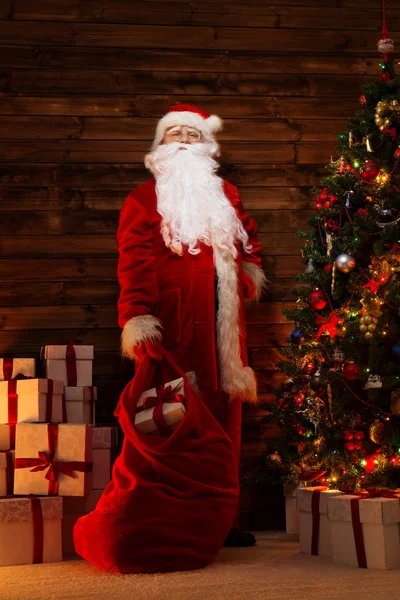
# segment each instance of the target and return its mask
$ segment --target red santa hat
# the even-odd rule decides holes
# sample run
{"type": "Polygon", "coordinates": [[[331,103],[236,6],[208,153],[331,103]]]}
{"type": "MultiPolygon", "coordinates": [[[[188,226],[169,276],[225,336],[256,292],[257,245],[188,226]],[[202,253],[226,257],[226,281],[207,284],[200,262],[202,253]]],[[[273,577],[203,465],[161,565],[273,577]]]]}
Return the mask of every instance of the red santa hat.
{"type": "Polygon", "coordinates": [[[195,106],[187,104],[176,104],[168,109],[167,113],[161,118],[157,125],[155,137],[153,144],[153,149],[162,142],[166,129],[178,125],[194,127],[200,131],[206,140],[214,140],[215,133],[222,129],[222,120],[216,115],[212,115],[205,111],[195,106]]]}

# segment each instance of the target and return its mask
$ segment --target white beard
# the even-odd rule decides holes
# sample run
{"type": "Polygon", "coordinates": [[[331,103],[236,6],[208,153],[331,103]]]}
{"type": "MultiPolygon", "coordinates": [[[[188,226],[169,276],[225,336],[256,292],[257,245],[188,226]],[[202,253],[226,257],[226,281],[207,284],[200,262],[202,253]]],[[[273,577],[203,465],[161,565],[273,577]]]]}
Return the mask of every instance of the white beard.
{"type": "Polygon", "coordinates": [[[197,246],[201,243],[214,246],[236,257],[237,253],[235,243],[241,242],[246,252],[250,251],[248,236],[231,203],[224,194],[222,179],[215,174],[219,165],[213,157],[218,154],[218,145],[214,142],[187,144],[173,143],[159,146],[145,157],[145,165],[153,174],[156,180],[157,205],[158,211],[163,218],[161,224],[161,232],[166,246],[178,254],[182,254],[184,245],[188,247],[189,254],[197,254],[201,251],[197,246]]]}

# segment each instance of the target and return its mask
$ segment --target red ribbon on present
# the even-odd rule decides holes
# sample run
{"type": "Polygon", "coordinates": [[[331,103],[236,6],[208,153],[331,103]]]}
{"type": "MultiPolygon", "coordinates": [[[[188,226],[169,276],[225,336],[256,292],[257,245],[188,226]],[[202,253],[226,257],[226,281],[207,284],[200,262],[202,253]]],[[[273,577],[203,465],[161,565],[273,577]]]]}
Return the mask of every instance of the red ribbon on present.
{"type": "Polygon", "coordinates": [[[6,475],[6,492],[7,496],[12,496],[13,492],[14,474],[14,465],[13,456],[11,450],[5,450],[0,452],[5,455],[6,459],[6,469],[5,467],[6,475]]]}
{"type": "Polygon", "coordinates": [[[157,396],[149,397],[145,397],[143,400],[143,405],[136,408],[136,413],[139,413],[143,411],[154,407],[153,418],[159,432],[163,435],[170,435],[171,430],[165,420],[162,409],[163,403],[184,403],[184,398],[182,394],[176,394],[170,386],[165,387],[163,385],[155,387],[157,396]]]}
{"type": "Polygon", "coordinates": [[[43,520],[43,515],[42,510],[41,503],[40,499],[34,496],[29,495],[28,497],[30,501],[31,507],[32,516],[33,524],[33,557],[32,564],[38,564],[43,563],[44,535],[43,520]]]}
{"type": "Polygon", "coordinates": [[[11,424],[16,424],[18,420],[18,403],[17,386],[18,380],[8,380],[8,388],[7,392],[8,400],[8,422],[11,424]]]}
{"type": "Polygon", "coordinates": [[[76,355],[75,351],[74,346],[71,342],[68,342],[66,349],[66,361],[67,383],[68,386],[77,386],[77,374],[76,355]]]}
{"type": "Polygon", "coordinates": [[[364,488],[357,497],[350,500],[351,506],[351,512],[353,532],[357,558],[359,568],[367,568],[367,563],[364,539],[360,516],[359,501],[371,498],[376,498],[381,497],[395,499],[400,499],[399,493],[394,490],[391,490],[383,488],[364,488]]]}
{"type": "Polygon", "coordinates": [[[57,445],[59,428],[57,424],[47,424],[48,440],[48,451],[38,451],[38,458],[15,458],[15,468],[27,468],[34,467],[29,470],[35,472],[47,470],[45,477],[48,481],[48,495],[58,495],[59,488],[58,481],[60,473],[75,479],[75,471],[86,473],[92,472],[93,463],[85,461],[59,461],[54,459],[57,445]]]}
{"type": "Polygon", "coordinates": [[[10,449],[15,449],[15,445],[16,429],[16,424],[8,424],[9,429],[10,443],[10,449]]]}
{"type": "Polygon", "coordinates": [[[337,314],[333,310],[326,321],[321,315],[318,315],[316,319],[316,324],[321,325],[316,335],[316,341],[320,341],[319,340],[324,331],[326,330],[332,339],[338,334],[337,328],[336,327],[339,321],[337,314]]]}
{"type": "Polygon", "coordinates": [[[312,521],[311,548],[311,555],[318,555],[319,546],[320,528],[320,498],[321,492],[329,489],[325,486],[323,486],[314,489],[312,493],[311,503],[312,521]]]}
{"type": "Polygon", "coordinates": [[[7,381],[12,379],[13,365],[13,358],[4,358],[3,361],[3,378],[6,382],[7,381]]]}
{"type": "Polygon", "coordinates": [[[393,141],[395,141],[397,134],[396,128],[394,127],[390,128],[390,129],[387,127],[382,130],[383,133],[388,134],[390,135],[393,141]]]}

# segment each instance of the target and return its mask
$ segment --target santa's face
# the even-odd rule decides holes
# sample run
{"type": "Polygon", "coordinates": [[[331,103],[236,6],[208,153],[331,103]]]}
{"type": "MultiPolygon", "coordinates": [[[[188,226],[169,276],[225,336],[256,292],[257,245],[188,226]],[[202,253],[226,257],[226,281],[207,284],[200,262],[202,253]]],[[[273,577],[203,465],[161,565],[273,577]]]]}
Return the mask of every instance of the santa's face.
{"type": "MultiPolygon", "coordinates": [[[[236,242],[242,243],[244,248],[248,249],[248,237],[232,205],[224,193],[222,180],[216,173],[219,166],[215,158],[218,154],[219,148],[217,142],[204,140],[194,142],[170,141],[155,148],[145,159],[145,163],[156,179],[156,187],[158,212],[162,215],[161,231],[166,245],[178,254],[182,254],[186,246],[190,254],[199,254],[199,244],[214,245],[236,256],[236,242]]],[[[180,127],[178,132],[180,137],[188,137],[191,128],[180,127]]]]}
{"type": "Polygon", "coordinates": [[[202,133],[197,129],[193,127],[176,125],[168,128],[165,133],[163,139],[163,144],[168,144],[176,142],[179,142],[183,144],[188,144],[201,143],[203,139],[202,133]]]}

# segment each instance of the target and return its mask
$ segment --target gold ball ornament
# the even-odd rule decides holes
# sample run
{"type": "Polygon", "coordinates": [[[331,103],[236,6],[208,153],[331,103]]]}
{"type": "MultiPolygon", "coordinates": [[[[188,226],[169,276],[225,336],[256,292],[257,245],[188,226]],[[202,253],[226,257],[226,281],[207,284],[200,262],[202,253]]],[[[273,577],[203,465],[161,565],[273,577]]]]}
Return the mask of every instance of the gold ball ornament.
{"type": "Polygon", "coordinates": [[[365,334],[365,338],[367,339],[371,339],[373,336],[373,334],[369,331],[368,330],[365,334]]]}
{"type": "Polygon", "coordinates": [[[367,325],[366,325],[362,323],[361,325],[360,323],[360,328],[359,326],[360,331],[365,333],[367,330],[367,325]]]}
{"type": "Polygon", "coordinates": [[[379,103],[376,109],[376,113],[379,117],[379,115],[383,115],[385,112],[385,107],[383,105],[379,105],[379,103]]]}
{"type": "Polygon", "coordinates": [[[394,415],[399,416],[400,414],[400,391],[395,390],[391,394],[391,411],[394,415]]]}
{"type": "Polygon", "coordinates": [[[363,322],[368,324],[372,322],[372,317],[370,315],[366,315],[364,316],[364,320],[363,322]]]}
{"type": "Polygon", "coordinates": [[[372,322],[369,324],[368,324],[367,328],[369,332],[371,332],[375,331],[377,326],[376,323],[372,322]]]}
{"type": "Polygon", "coordinates": [[[379,421],[379,419],[375,419],[375,421],[370,425],[369,432],[369,437],[371,441],[375,444],[379,445],[383,443],[384,435],[384,424],[379,421]]]}
{"type": "MultiPolygon", "coordinates": [[[[378,126],[383,125],[384,121],[384,120],[381,116],[377,115],[375,115],[375,124],[378,126]]],[[[382,112],[381,114],[383,114],[382,112]]]]}
{"type": "Polygon", "coordinates": [[[379,128],[382,133],[386,128],[386,125],[381,125],[379,128]]]}

